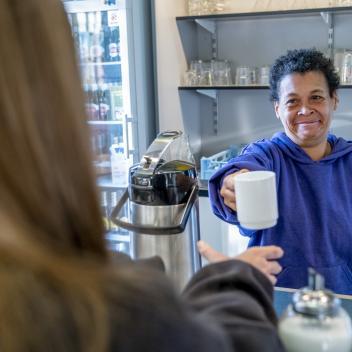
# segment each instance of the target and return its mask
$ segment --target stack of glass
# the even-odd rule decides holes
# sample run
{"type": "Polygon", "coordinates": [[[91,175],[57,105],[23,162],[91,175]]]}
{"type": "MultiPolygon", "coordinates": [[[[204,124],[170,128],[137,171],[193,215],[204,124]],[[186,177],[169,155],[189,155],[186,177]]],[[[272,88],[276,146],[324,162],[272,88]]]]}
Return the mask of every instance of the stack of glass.
{"type": "Polygon", "coordinates": [[[337,49],[336,51],[335,49],[334,59],[334,63],[336,71],[339,73],[340,79],[340,83],[343,84],[348,85],[352,84],[352,50],[350,49],[337,49]]]}
{"type": "Polygon", "coordinates": [[[256,67],[242,66],[236,67],[235,85],[241,86],[256,85],[260,85],[265,86],[269,85],[269,79],[270,67],[268,66],[256,67]]]}
{"type": "Polygon", "coordinates": [[[189,15],[194,16],[200,15],[204,15],[223,12],[226,8],[227,2],[226,0],[188,0],[188,7],[189,15]]]}
{"type": "Polygon", "coordinates": [[[232,84],[231,73],[231,69],[229,61],[225,60],[214,60],[208,61],[196,60],[191,61],[189,70],[185,74],[183,82],[185,86],[227,86],[232,84]]]}

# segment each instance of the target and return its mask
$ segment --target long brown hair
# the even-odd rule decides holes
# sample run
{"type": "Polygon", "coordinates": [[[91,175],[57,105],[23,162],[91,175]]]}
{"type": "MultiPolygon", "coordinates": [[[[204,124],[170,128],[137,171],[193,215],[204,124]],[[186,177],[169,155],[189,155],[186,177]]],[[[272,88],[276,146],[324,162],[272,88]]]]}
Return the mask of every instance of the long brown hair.
{"type": "Polygon", "coordinates": [[[0,215],[2,226],[0,237],[0,350],[6,352],[37,351],[35,352],[58,351],[74,352],[83,351],[107,351],[110,339],[109,332],[108,303],[104,294],[104,286],[115,280],[107,280],[108,266],[103,266],[105,262],[74,256],[67,253],[63,255],[44,245],[30,239],[22,229],[13,224],[5,217],[0,215]]]}
{"type": "MultiPolygon", "coordinates": [[[[95,352],[120,351],[168,351],[170,346],[169,336],[182,336],[187,329],[184,324],[189,313],[181,303],[162,273],[121,260],[118,265],[87,256],[83,257],[60,253],[29,238],[15,223],[0,214],[1,229],[0,238],[0,352],[21,352],[25,351],[46,352],[95,352]]],[[[185,340],[181,339],[172,350],[183,350],[183,344],[192,346],[188,336],[185,340]]]]}
{"type": "Polygon", "coordinates": [[[84,108],[84,100],[72,38],[66,15],[59,0],[1,0],[0,5],[0,194],[0,211],[5,213],[17,223],[26,228],[29,235],[37,237],[40,241],[61,251],[77,251],[82,253],[86,251],[105,257],[106,253],[103,236],[103,227],[100,215],[90,154],[89,137],[84,108]]]}

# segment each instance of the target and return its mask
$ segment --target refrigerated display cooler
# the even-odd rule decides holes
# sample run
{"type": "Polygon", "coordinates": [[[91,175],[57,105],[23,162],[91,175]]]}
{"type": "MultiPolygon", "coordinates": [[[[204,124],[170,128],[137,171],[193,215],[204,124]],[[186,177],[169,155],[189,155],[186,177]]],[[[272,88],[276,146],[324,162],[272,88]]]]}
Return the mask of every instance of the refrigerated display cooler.
{"type": "Polygon", "coordinates": [[[100,189],[102,214],[104,221],[108,243],[111,249],[129,253],[129,233],[113,224],[109,219],[109,215],[127,186],[129,166],[139,161],[140,153],[144,152],[155,135],[153,84],[152,38],[150,5],[143,0],[68,0],[64,3],[74,40],[80,69],[83,88],[86,94],[86,104],[87,122],[91,129],[91,142],[98,185],[100,189]]]}

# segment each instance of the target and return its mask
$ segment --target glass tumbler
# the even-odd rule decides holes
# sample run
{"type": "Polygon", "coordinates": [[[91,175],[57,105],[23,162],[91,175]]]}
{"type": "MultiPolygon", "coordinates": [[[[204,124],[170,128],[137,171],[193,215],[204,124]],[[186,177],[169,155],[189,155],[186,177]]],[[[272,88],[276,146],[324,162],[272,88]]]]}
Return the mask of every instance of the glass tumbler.
{"type": "Polygon", "coordinates": [[[250,84],[250,68],[246,66],[239,66],[241,67],[237,67],[236,71],[235,82],[236,85],[241,85],[245,86],[250,84]]]}
{"type": "Polygon", "coordinates": [[[269,84],[270,66],[261,66],[259,70],[259,84],[265,86],[269,85],[269,84]]]}
{"type": "Polygon", "coordinates": [[[341,75],[340,79],[342,84],[352,84],[352,51],[345,51],[342,64],[341,75]]]}
{"type": "Polygon", "coordinates": [[[225,86],[230,85],[232,84],[230,63],[226,60],[213,60],[212,59],[211,64],[212,84],[215,86],[225,86]]]}
{"type": "Polygon", "coordinates": [[[225,11],[227,6],[227,0],[213,0],[209,1],[209,12],[212,13],[220,13],[225,11]]]}
{"type": "Polygon", "coordinates": [[[188,0],[188,12],[190,16],[194,16],[202,14],[202,0],[188,0]]]}
{"type": "Polygon", "coordinates": [[[201,60],[192,60],[190,66],[190,71],[194,71],[194,80],[192,85],[201,86],[205,86],[212,85],[211,67],[210,62],[206,62],[201,60]]]}

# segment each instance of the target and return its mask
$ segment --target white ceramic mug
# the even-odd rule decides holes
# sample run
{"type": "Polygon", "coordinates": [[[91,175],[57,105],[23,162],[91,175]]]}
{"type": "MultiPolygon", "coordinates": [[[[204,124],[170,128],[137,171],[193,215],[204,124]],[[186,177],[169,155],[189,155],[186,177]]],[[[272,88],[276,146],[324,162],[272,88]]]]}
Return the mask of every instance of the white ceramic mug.
{"type": "Polygon", "coordinates": [[[253,171],[251,172],[242,173],[234,177],[235,192],[236,196],[237,217],[241,225],[245,228],[258,230],[272,227],[276,225],[278,217],[278,211],[275,173],[271,171],[253,171]]]}

